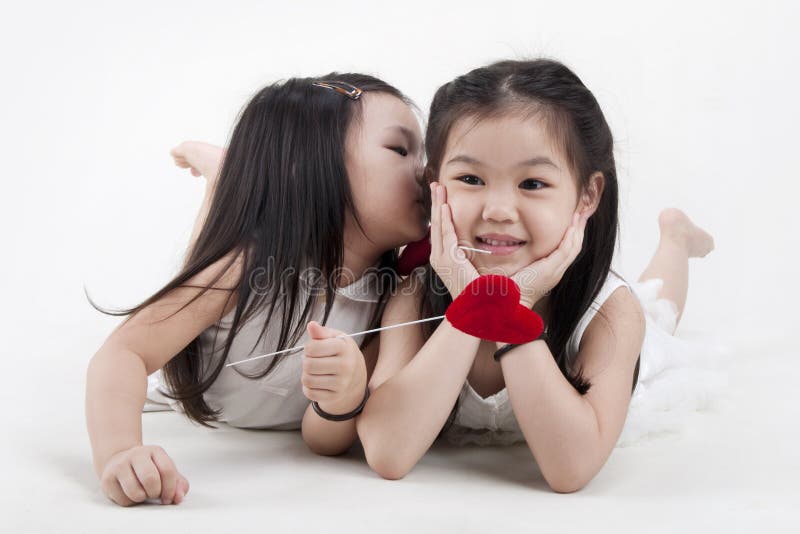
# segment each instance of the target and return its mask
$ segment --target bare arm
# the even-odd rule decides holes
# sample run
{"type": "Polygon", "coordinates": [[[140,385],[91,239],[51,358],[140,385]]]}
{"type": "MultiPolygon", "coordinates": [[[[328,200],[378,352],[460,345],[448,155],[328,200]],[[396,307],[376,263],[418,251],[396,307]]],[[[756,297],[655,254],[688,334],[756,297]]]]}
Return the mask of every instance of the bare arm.
{"type": "MultiPolygon", "coordinates": [[[[356,420],[357,431],[362,442],[369,465],[384,478],[396,479],[405,476],[431,446],[447,419],[465,382],[481,341],[456,329],[445,319],[425,343],[419,324],[381,332],[380,351],[375,371],[370,382],[372,393],[363,412],[356,420]]],[[[384,314],[383,324],[388,325],[418,319],[418,294],[408,294],[409,277],[396,295],[392,297],[384,314]]]]}
{"type": "Polygon", "coordinates": [[[93,453],[93,461],[97,475],[101,476],[109,459],[120,451],[142,444],[141,413],[145,400],[147,376],[160,368],[206,328],[220,319],[235,303],[235,295],[229,288],[234,288],[239,275],[239,262],[229,264],[235,259],[229,255],[188,281],[187,285],[206,285],[222,274],[213,288],[181,311],[166,319],[199,293],[200,289],[186,287],[174,290],[163,298],[129,318],[116,328],[91,360],[87,369],[86,408],[87,426],[93,453]]]}
{"type": "Polygon", "coordinates": [[[563,493],[576,491],[584,486],[598,473],[609,457],[620,435],[629,407],[634,367],[641,349],[644,332],[644,319],[638,303],[628,290],[621,287],[612,294],[600,310],[608,317],[608,322],[599,314],[592,320],[583,337],[579,354],[576,362],[592,385],[586,395],[581,396],[563,376],[545,342],[540,340],[513,349],[500,359],[505,382],[516,418],[544,478],[555,491],[563,493]]]}
{"type": "MultiPolygon", "coordinates": [[[[323,455],[339,455],[349,450],[357,438],[355,418],[344,421],[329,421],[319,416],[309,403],[302,421],[302,435],[305,442],[313,452],[323,455]]],[[[338,401],[335,406],[327,405],[323,402],[319,402],[320,408],[328,413],[347,413],[352,411],[362,402],[365,390],[366,383],[360,383],[354,389],[354,394],[346,396],[338,401]]],[[[364,349],[363,354],[367,378],[371,375],[375,364],[380,338],[376,336],[364,349]]]]}

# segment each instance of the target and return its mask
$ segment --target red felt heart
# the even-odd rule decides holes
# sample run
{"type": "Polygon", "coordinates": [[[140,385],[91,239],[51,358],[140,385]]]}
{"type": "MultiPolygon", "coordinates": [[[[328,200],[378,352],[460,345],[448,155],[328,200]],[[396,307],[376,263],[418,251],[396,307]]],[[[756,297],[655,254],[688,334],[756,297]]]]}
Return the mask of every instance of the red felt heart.
{"type": "Polygon", "coordinates": [[[519,287],[511,278],[501,275],[487,274],[479,277],[471,282],[452,303],[446,311],[446,318],[458,329],[473,336],[486,340],[516,344],[521,344],[537,339],[544,330],[543,320],[536,312],[520,304],[520,294],[519,287]]]}
{"type": "Polygon", "coordinates": [[[408,244],[401,254],[398,260],[397,273],[402,276],[407,276],[416,268],[429,262],[431,252],[430,231],[429,229],[427,235],[420,240],[408,244]]]}

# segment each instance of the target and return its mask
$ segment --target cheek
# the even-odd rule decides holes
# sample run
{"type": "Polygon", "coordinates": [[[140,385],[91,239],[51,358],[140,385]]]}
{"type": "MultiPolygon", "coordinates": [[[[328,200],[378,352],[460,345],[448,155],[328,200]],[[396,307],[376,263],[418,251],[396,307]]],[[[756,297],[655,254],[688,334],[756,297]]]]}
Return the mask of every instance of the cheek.
{"type": "Polygon", "coordinates": [[[452,215],[454,228],[459,239],[472,243],[475,231],[475,224],[480,221],[481,211],[480,205],[468,195],[460,195],[457,193],[452,193],[448,189],[447,198],[447,202],[450,207],[452,215]]]}
{"type": "Polygon", "coordinates": [[[533,261],[540,259],[549,255],[558,247],[568,226],[568,222],[564,222],[563,214],[550,211],[546,212],[537,212],[534,216],[529,218],[528,222],[529,234],[531,238],[531,242],[529,248],[530,260],[533,261]]]}
{"type": "Polygon", "coordinates": [[[425,211],[417,201],[420,195],[420,189],[415,176],[416,166],[410,161],[401,161],[387,150],[385,154],[379,153],[354,168],[355,174],[351,176],[351,185],[355,204],[370,235],[376,239],[379,234],[391,241],[399,239],[405,242],[422,238],[425,231],[425,211]]]}

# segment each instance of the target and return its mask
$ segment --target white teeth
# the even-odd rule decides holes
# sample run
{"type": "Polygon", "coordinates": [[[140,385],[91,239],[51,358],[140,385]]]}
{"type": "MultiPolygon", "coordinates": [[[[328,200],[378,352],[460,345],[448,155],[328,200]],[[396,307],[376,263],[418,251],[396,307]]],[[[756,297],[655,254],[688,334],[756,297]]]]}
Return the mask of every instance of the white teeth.
{"type": "Polygon", "coordinates": [[[512,241],[501,241],[490,239],[482,238],[478,238],[483,242],[490,245],[495,246],[513,246],[522,244],[524,242],[512,241]]]}

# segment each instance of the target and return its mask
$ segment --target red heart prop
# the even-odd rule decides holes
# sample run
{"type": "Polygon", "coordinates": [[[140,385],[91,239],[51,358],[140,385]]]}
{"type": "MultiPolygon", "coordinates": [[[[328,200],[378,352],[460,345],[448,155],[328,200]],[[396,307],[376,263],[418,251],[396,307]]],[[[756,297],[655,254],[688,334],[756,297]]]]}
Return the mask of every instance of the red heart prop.
{"type": "Polygon", "coordinates": [[[397,273],[402,276],[407,276],[416,268],[429,262],[431,252],[430,228],[425,237],[420,240],[408,244],[403,251],[398,260],[397,273]]]}
{"type": "Polygon", "coordinates": [[[515,344],[527,343],[538,338],[544,330],[543,320],[536,312],[520,304],[520,294],[519,287],[511,278],[501,275],[488,274],[479,277],[468,284],[448,308],[445,315],[453,326],[466,333],[485,340],[515,344]]]}

